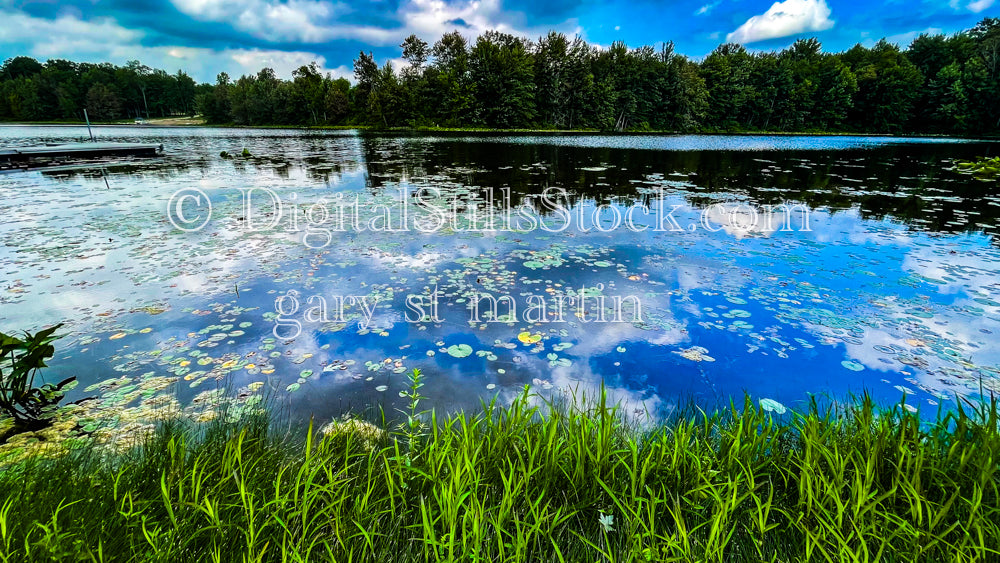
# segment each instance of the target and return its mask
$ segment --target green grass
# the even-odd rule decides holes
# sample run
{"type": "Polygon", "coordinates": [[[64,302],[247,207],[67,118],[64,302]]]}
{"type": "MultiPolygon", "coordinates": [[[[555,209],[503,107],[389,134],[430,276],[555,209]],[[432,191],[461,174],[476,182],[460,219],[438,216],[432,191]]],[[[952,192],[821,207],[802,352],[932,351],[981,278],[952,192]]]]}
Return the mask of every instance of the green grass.
{"type": "Polygon", "coordinates": [[[281,431],[276,423],[260,418],[238,426],[216,423],[205,427],[163,426],[147,444],[122,455],[84,449],[60,458],[29,461],[0,470],[0,561],[376,561],[727,561],[859,561],[998,561],[1000,545],[1000,437],[997,402],[943,412],[931,424],[900,408],[881,410],[865,396],[851,405],[774,417],[749,401],[708,415],[692,408],[651,429],[630,424],[603,396],[542,406],[526,392],[510,406],[486,405],[479,414],[455,414],[439,419],[429,412],[424,425],[412,418],[398,430],[355,421],[336,424],[328,435],[313,430],[281,431]]]}

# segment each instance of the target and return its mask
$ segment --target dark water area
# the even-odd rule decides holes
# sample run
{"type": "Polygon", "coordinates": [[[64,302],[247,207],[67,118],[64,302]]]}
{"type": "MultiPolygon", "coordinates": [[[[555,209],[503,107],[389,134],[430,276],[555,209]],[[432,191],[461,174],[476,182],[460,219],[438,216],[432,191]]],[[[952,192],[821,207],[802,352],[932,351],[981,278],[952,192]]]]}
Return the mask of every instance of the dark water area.
{"type": "MultiPolygon", "coordinates": [[[[883,403],[899,401],[931,413],[940,405],[1000,388],[1000,247],[997,243],[1000,195],[997,184],[950,171],[953,161],[997,154],[998,144],[975,141],[873,137],[384,135],[288,130],[104,127],[94,130],[103,141],[163,142],[164,157],[0,175],[0,331],[8,332],[67,322],[51,372],[81,379],[73,397],[108,395],[123,408],[188,405],[213,392],[239,397],[266,391],[296,419],[335,417],[346,409],[401,408],[407,372],[418,367],[428,377],[423,392],[438,410],[471,408],[496,395],[505,401],[528,385],[541,394],[573,389],[591,394],[601,383],[633,413],[662,412],[683,400],[713,406],[748,396],[773,407],[799,408],[812,394],[837,398],[866,391],[883,403]],[[494,318],[484,295],[499,300],[494,318]],[[195,198],[211,200],[211,215],[195,198]]],[[[0,146],[79,140],[85,128],[3,127],[0,146]]]]}

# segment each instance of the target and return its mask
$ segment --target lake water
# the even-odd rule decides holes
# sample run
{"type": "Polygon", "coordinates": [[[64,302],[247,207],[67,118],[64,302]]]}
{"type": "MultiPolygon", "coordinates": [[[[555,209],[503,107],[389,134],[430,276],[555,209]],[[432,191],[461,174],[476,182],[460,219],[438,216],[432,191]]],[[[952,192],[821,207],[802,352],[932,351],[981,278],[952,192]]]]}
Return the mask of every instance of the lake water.
{"type": "MultiPolygon", "coordinates": [[[[996,185],[949,171],[952,160],[998,154],[996,143],[871,137],[555,136],[386,136],[290,130],[97,127],[99,140],[164,143],[164,157],[0,175],[0,332],[67,323],[48,379],[76,375],[81,383],[69,399],[92,396],[147,422],[157,408],[186,408],[211,401],[251,408],[266,393],[296,418],[335,416],[346,409],[402,407],[406,372],[419,367],[428,377],[421,392],[439,409],[469,408],[497,394],[504,401],[527,385],[542,394],[569,389],[591,392],[603,381],[613,398],[627,402],[630,412],[660,412],[687,400],[711,407],[747,395],[799,408],[813,394],[835,398],[866,391],[882,402],[906,401],[923,411],[1000,387],[1000,248],[997,241],[1000,194],[996,185]],[[490,318],[485,294],[499,300],[496,318],[490,318]],[[479,301],[478,323],[469,307],[479,301]]],[[[0,146],[81,140],[85,127],[2,127],[0,146]]]]}

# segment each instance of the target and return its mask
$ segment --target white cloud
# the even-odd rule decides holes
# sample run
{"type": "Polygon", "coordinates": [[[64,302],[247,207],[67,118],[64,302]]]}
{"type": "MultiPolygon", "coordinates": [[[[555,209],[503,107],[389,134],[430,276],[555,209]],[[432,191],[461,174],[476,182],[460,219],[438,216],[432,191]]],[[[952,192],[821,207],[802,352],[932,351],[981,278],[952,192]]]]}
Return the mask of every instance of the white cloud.
{"type": "MultiPolygon", "coordinates": [[[[296,41],[308,43],[319,43],[342,39],[357,40],[372,45],[395,45],[411,33],[426,38],[436,38],[458,27],[454,22],[460,20],[466,24],[459,30],[468,38],[474,38],[489,29],[529,37],[543,36],[550,27],[527,26],[523,13],[504,11],[501,0],[461,0],[454,2],[439,0],[405,0],[390,17],[399,22],[397,27],[389,28],[352,24],[349,20],[352,9],[346,4],[324,0],[170,0],[178,10],[198,20],[228,24],[237,30],[268,41],[296,41]]],[[[575,19],[570,19],[554,28],[571,34],[582,32],[575,19]]]]}
{"type": "Polygon", "coordinates": [[[716,7],[721,3],[721,0],[715,0],[717,1],[703,5],[699,9],[695,11],[694,15],[707,15],[716,7]]]}
{"type": "Polygon", "coordinates": [[[72,53],[89,49],[96,45],[110,45],[137,42],[144,35],[140,32],[122,27],[108,17],[85,22],[71,15],[63,15],[54,20],[35,18],[19,12],[1,12],[4,23],[0,28],[0,42],[9,44],[14,43],[32,43],[35,47],[32,54],[39,57],[67,57],[72,53]]]}
{"type": "Polygon", "coordinates": [[[172,4],[181,12],[199,21],[229,24],[235,29],[257,38],[275,42],[286,41],[296,41],[310,43],[319,43],[334,39],[354,39],[376,43],[383,43],[388,37],[387,30],[366,26],[345,25],[337,22],[338,18],[348,15],[351,10],[348,6],[323,0],[291,0],[284,2],[273,0],[172,0],[172,4]]]}
{"type": "Polygon", "coordinates": [[[954,10],[967,10],[973,13],[979,13],[987,9],[993,5],[995,0],[974,0],[967,3],[963,4],[962,0],[951,0],[949,4],[954,10]]]}
{"type": "Polygon", "coordinates": [[[560,31],[569,35],[582,34],[582,30],[576,19],[569,19],[557,25],[529,26],[523,13],[504,11],[501,0],[463,0],[455,2],[447,2],[443,0],[408,0],[400,6],[397,17],[401,23],[400,28],[393,30],[384,30],[392,39],[386,43],[397,44],[405,37],[412,33],[429,40],[434,40],[444,34],[456,29],[455,20],[465,21],[465,27],[458,30],[468,39],[473,39],[490,29],[522,37],[535,38],[546,35],[550,30],[560,31]]]}
{"type": "MultiPolygon", "coordinates": [[[[544,36],[551,28],[571,35],[583,33],[575,18],[554,26],[530,26],[523,13],[503,10],[502,0],[403,0],[396,10],[383,15],[397,24],[387,27],[357,24],[351,21],[355,9],[343,0],[170,0],[178,10],[196,20],[231,26],[235,30],[268,42],[316,44],[339,40],[355,40],[374,46],[397,46],[407,35],[416,34],[431,42],[456,28],[471,41],[489,29],[529,38],[544,36]]],[[[19,51],[37,58],[67,58],[80,61],[121,63],[137,58],[145,64],[172,72],[183,69],[199,81],[213,81],[217,72],[224,71],[234,78],[270,65],[280,76],[288,77],[293,69],[313,61],[335,76],[354,77],[349,63],[325,69],[326,59],[310,51],[308,46],[296,51],[232,48],[222,50],[174,45],[147,47],[140,45],[146,34],[143,30],[126,28],[110,17],[86,19],[67,13],[54,20],[33,17],[15,10],[5,0],[0,0],[0,17],[5,22],[0,28],[0,43],[18,45],[19,51]]]]}
{"type": "Polygon", "coordinates": [[[280,77],[290,78],[292,70],[315,61],[325,71],[336,77],[353,77],[353,70],[344,65],[327,69],[325,58],[317,54],[303,51],[286,51],[259,49],[230,49],[218,50],[170,45],[147,47],[139,44],[144,35],[141,31],[124,28],[110,18],[88,21],[68,15],[61,16],[55,20],[31,17],[22,13],[0,11],[0,17],[5,23],[0,29],[0,43],[25,45],[26,54],[40,59],[67,58],[77,61],[124,63],[135,58],[150,66],[172,72],[183,70],[199,81],[213,82],[217,72],[226,72],[233,78],[257,72],[264,67],[272,67],[280,77]]]}
{"type": "Polygon", "coordinates": [[[825,0],[785,0],[781,2],[776,2],[763,14],[752,17],[733,32],[727,35],[727,42],[748,43],[810,32],[822,31],[833,27],[834,21],[830,20],[831,10],[825,0]]]}

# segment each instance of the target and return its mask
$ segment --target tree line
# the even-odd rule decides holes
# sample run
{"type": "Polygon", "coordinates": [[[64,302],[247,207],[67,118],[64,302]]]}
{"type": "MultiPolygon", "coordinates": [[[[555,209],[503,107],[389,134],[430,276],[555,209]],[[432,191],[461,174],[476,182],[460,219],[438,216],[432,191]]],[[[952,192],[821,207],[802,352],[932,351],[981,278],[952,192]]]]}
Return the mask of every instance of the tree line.
{"type": "Polygon", "coordinates": [[[162,70],[149,68],[138,61],[130,61],[124,66],[117,66],[110,63],[80,63],[59,59],[51,59],[43,64],[30,57],[20,56],[6,60],[0,68],[0,120],[19,121],[82,120],[84,108],[91,120],[111,120],[139,117],[158,117],[194,113],[198,86],[193,79],[182,71],[172,75],[162,70]]]}
{"type": "Polygon", "coordinates": [[[209,123],[247,125],[364,125],[374,127],[457,127],[699,131],[838,131],[991,135],[1000,132],[1000,18],[986,18],[972,29],[951,35],[920,35],[905,50],[883,39],[869,48],[859,44],[841,53],[824,53],[817,39],[802,39],[780,52],[752,52],[737,44],[722,44],[699,62],[675,52],[672,43],[630,49],[621,41],[603,49],[555,32],[534,41],[491,30],[470,43],[457,32],[447,33],[432,45],[411,34],[400,46],[405,64],[398,71],[389,63],[379,66],[371,53],[361,52],[354,62],[355,83],[323,74],[315,63],[294,70],[291,81],[278,78],[271,68],[234,80],[222,72],[214,84],[197,85],[183,72],[172,75],[131,62],[124,67],[51,60],[43,64],[26,57],[11,58],[0,69],[0,119],[34,120],[77,117],[83,107],[96,119],[199,112],[209,123]]]}

